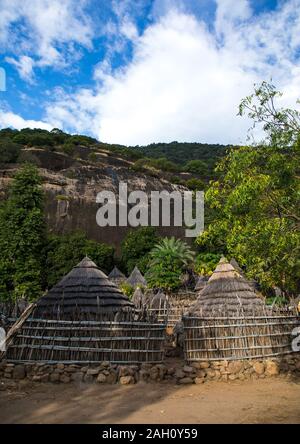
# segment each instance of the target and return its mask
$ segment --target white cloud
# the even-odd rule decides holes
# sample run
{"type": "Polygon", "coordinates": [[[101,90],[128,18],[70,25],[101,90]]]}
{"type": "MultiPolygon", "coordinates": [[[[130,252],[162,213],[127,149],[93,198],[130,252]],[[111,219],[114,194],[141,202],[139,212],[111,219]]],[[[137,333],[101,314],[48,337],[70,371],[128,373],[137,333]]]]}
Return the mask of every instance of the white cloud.
{"type": "Polygon", "coordinates": [[[58,0],[0,0],[0,43],[2,50],[11,51],[18,56],[18,60],[10,58],[10,62],[14,64],[23,78],[32,78],[32,66],[66,67],[77,55],[74,45],[78,44],[88,48],[92,48],[93,29],[91,19],[83,12],[88,0],[66,0],[62,2],[58,0]]]}
{"type": "Polygon", "coordinates": [[[215,28],[218,34],[222,34],[227,35],[243,22],[251,17],[251,9],[248,0],[238,0],[240,1],[232,0],[216,0],[217,6],[215,25],[215,28]]]}
{"type": "Polygon", "coordinates": [[[36,128],[45,129],[49,131],[50,131],[54,128],[50,124],[40,121],[30,120],[26,120],[24,119],[20,116],[9,111],[0,110],[0,128],[4,128],[11,127],[19,130],[25,128],[36,128]]]}
{"type": "MultiPolygon", "coordinates": [[[[282,103],[293,108],[300,91],[299,49],[300,45],[300,0],[290,0],[282,3],[278,10],[254,16],[248,0],[218,0],[214,28],[210,29],[198,18],[186,11],[181,0],[176,0],[176,9],[170,0],[163,0],[164,8],[159,9],[157,0],[152,15],[157,20],[140,35],[136,27],[135,16],[132,12],[133,1],[114,2],[117,22],[107,24],[106,33],[109,28],[113,43],[104,60],[95,67],[95,87],[78,89],[71,95],[58,88],[51,93],[52,99],[46,106],[44,122],[33,122],[52,127],[60,127],[71,132],[89,133],[106,142],[128,144],[145,144],[157,141],[167,142],[172,140],[217,143],[244,143],[249,122],[236,116],[240,100],[253,91],[253,84],[270,79],[285,93],[282,103]],[[113,70],[110,64],[113,51],[121,51],[129,40],[133,48],[133,59],[119,70],[113,70]]],[[[56,25],[54,30],[48,29],[43,37],[42,28],[46,23],[42,21],[39,44],[40,58],[39,63],[50,63],[44,55],[43,47],[52,48],[49,58],[55,61],[57,48],[55,36],[61,25],[56,25]]],[[[75,29],[79,28],[78,41],[85,45],[91,44],[89,30],[75,19],[74,29],[62,32],[61,42],[70,42],[74,37],[75,29]]],[[[16,120],[16,116],[10,114],[10,122],[16,120]]],[[[65,4],[72,5],[74,0],[66,0],[65,4]]]]}
{"type": "Polygon", "coordinates": [[[25,56],[21,56],[18,60],[13,58],[14,57],[6,57],[5,60],[6,62],[11,64],[15,66],[17,69],[21,78],[30,83],[32,82],[33,78],[33,71],[34,61],[31,57],[25,56]]]}
{"type": "Polygon", "coordinates": [[[93,90],[80,90],[72,96],[63,94],[47,108],[47,120],[70,130],[89,132],[106,142],[130,144],[145,144],[156,141],[193,141],[223,143],[244,143],[249,122],[236,116],[240,100],[253,90],[253,84],[272,78],[275,84],[286,92],[290,106],[293,106],[299,92],[299,71],[296,58],[296,49],[299,44],[300,0],[292,0],[285,3],[278,11],[253,17],[247,1],[237,2],[230,0],[218,1],[219,6],[216,14],[215,31],[209,31],[203,22],[181,10],[173,9],[146,30],[143,35],[135,38],[133,59],[125,68],[112,73],[106,63],[97,78],[101,81],[93,90]]]}

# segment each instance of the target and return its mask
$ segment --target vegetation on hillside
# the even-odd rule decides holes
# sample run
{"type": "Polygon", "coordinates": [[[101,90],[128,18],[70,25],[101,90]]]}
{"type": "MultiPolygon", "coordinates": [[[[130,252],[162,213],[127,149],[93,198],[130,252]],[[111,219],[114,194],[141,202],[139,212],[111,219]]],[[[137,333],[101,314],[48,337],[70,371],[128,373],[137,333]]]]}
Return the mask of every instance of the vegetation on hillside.
{"type": "Polygon", "coordinates": [[[85,152],[84,159],[92,163],[97,163],[97,153],[106,152],[133,162],[132,169],[138,172],[143,172],[151,175],[165,176],[169,180],[174,179],[174,183],[183,185],[195,190],[195,180],[198,180],[197,190],[201,184],[202,190],[210,180],[217,177],[214,170],[217,163],[226,153],[226,147],[219,145],[213,145],[194,143],[182,143],[174,142],[167,144],[154,144],[147,146],[126,147],[126,146],[102,143],[93,138],[82,135],[70,135],[56,128],[51,131],[25,128],[20,131],[9,129],[0,129],[0,163],[18,163],[30,162],[38,165],[38,158],[31,152],[20,151],[25,148],[36,148],[48,151],[57,151],[71,157],[80,158],[85,152]],[[187,177],[180,176],[183,173],[188,173],[187,177]]]}

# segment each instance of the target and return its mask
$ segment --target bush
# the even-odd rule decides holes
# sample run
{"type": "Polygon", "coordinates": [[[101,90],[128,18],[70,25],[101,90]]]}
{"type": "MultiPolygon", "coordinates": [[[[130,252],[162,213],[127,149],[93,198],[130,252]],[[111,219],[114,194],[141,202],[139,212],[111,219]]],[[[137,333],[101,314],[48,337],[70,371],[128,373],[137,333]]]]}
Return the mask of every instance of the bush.
{"type": "Polygon", "coordinates": [[[90,154],[89,152],[88,159],[88,160],[94,163],[97,161],[97,155],[93,150],[90,154]]]}
{"type": "Polygon", "coordinates": [[[0,139],[0,163],[15,163],[17,160],[20,153],[21,147],[19,144],[13,142],[8,138],[2,138],[4,139],[0,139]]]}
{"type": "Polygon", "coordinates": [[[205,185],[203,181],[199,179],[195,178],[192,178],[185,181],[185,186],[189,189],[193,191],[202,191],[205,189],[205,185]]]}
{"type": "Polygon", "coordinates": [[[61,148],[62,152],[70,156],[73,156],[75,151],[75,145],[69,141],[64,144],[63,144],[61,148]]]}
{"type": "Polygon", "coordinates": [[[201,160],[192,160],[188,162],[187,162],[185,166],[184,167],[184,171],[196,174],[203,175],[207,175],[208,173],[208,168],[206,163],[201,160]]]}
{"type": "Polygon", "coordinates": [[[131,300],[134,292],[134,287],[129,284],[125,282],[123,282],[120,286],[121,291],[131,300]]]}
{"type": "Polygon", "coordinates": [[[195,262],[195,271],[199,274],[207,275],[211,275],[215,269],[220,260],[221,256],[221,254],[209,253],[201,253],[197,255],[195,262]]]}

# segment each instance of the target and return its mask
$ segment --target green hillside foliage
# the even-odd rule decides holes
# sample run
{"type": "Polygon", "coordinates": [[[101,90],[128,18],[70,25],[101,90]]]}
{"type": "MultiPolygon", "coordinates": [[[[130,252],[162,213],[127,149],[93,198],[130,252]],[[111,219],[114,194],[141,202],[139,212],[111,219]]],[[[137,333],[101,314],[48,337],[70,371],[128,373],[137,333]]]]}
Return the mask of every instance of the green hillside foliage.
{"type": "MultiPolygon", "coordinates": [[[[141,146],[129,147],[121,145],[102,143],[91,137],[83,135],[70,135],[56,128],[51,131],[25,128],[21,130],[0,129],[0,163],[14,163],[19,162],[19,156],[22,148],[35,148],[60,152],[71,157],[80,157],[80,149],[89,150],[84,158],[92,163],[97,162],[97,152],[105,151],[109,154],[134,162],[132,168],[136,171],[157,175],[158,171],[162,176],[171,172],[176,179],[176,183],[189,186],[185,179],[178,177],[178,174],[185,172],[207,184],[210,180],[216,178],[215,167],[217,163],[226,153],[227,147],[220,145],[193,143],[181,143],[177,142],[152,144],[147,146],[141,146]]],[[[192,184],[192,189],[195,189],[195,184],[192,184]]],[[[24,153],[21,159],[23,161],[24,153]]]]}

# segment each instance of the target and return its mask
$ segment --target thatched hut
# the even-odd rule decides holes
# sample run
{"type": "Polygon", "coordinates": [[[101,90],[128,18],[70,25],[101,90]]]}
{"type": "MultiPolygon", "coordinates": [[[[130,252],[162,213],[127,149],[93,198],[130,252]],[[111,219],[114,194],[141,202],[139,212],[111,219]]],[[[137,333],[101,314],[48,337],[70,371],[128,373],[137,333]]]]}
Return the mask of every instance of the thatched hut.
{"type": "Polygon", "coordinates": [[[148,286],[147,285],[147,281],[146,280],[136,265],[135,267],[127,280],[127,283],[131,285],[131,286],[135,288],[139,286],[144,287],[148,286]]]}
{"type": "Polygon", "coordinates": [[[145,304],[145,300],[144,295],[140,287],[137,287],[135,290],[131,300],[135,307],[140,310],[143,309],[143,308],[145,304]]]}
{"type": "Polygon", "coordinates": [[[155,294],[149,302],[149,309],[152,315],[156,317],[157,318],[159,322],[166,322],[168,317],[169,311],[170,306],[168,296],[164,293],[160,290],[156,295],[155,294]]]}
{"type": "Polygon", "coordinates": [[[291,342],[289,338],[293,326],[299,324],[299,317],[291,309],[277,310],[267,307],[247,281],[226,259],[222,258],[206,286],[200,293],[196,302],[183,317],[183,330],[179,331],[184,348],[185,358],[188,362],[206,360],[235,360],[277,357],[292,352],[291,342]]]}
{"type": "Polygon", "coordinates": [[[197,292],[201,291],[205,287],[207,283],[209,278],[206,276],[202,275],[198,277],[194,291],[197,292]]]}
{"type": "Polygon", "coordinates": [[[223,257],[220,261],[205,287],[200,293],[196,302],[191,308],[189,313],[194,315],[215,312],[219,311],[225,313],[235,312],[239,309],[245,311],[252,311],[263,307],[264,305],[262,300],[257,295],[243,276],[235,270],[235,268],[223,257]]]}
{"type": "Polygon", "coordinates": [[[109,279],[118,286],[119,286],[124,282],[126,281],[126,276],[115,266],[108,276],[109,279]]]}
{"type": "Polygon", "coordinates": [[[168,301],[168,297],[164,292],[160,291],[158,293],[154,295],[152,299],[150,301],[150,308],[153,309],[158,310],[162,308],[167,307],[169,303],[168,301]]]}
{"type": "Polygon", "coordinates": [[[134,306],[129,300],[118,288],[115,284],[111,282],[108,278],[96,265],[92,260],[87,257],[77,265],[56,285],[44,296],[37,302],[37,307],[34,313],[34,317],[38,317],[52,319],[71,319],[75,320],[88,319],[96,319],[108,315],[114,315],[117,313],[127,313],[133,310],[134,306]]]}

